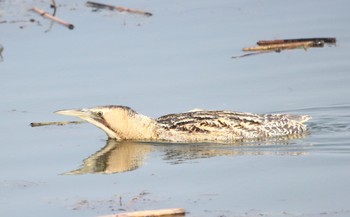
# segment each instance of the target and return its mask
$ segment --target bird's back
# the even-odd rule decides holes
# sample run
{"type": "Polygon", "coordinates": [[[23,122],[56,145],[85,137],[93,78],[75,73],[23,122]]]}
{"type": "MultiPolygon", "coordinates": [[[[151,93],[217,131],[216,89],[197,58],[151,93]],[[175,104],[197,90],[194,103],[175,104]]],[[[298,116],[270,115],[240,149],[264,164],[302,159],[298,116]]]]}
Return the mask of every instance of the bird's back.
{"type": "Polygon", "coordinates": [[[306,132],[306,126],[302,123],[311,118],[305,115],[277,114],[256,114],[239,112],[223,111],[194,111],[192,112],[188,112],[176,114],[171,114],[160,117],[156,120],[160,128],[159,139],[174,141],[222,141],[224,142],[237,140],[262,138],[291,135],[302,134],[306,132]]]}

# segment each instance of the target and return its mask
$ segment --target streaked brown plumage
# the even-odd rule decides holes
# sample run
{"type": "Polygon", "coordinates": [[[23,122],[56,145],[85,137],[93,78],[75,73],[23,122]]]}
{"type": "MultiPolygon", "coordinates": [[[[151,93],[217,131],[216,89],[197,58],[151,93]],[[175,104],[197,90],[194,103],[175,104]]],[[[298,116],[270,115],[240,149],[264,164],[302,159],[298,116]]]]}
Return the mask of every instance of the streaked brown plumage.
{"type": "Polygon", "coordinates": [[[121,140],[156,141],[187,142],[231,142],[239,140],[246,140],[275,137],[294,135],[298,135],[306,133],[307,129],[303,123],[312,117],[305,115],[281,114],[256,114],[239,112],[223,111],[207,111],[203,110],[192,111],[176,114],[170,114],[154,119],[144,116],[125,106],[101,106],[96,108],[73,110],[64,110],[58,111],[55,113],[78,117],[91,123],[103,130],[110,138],[121,140]]]}

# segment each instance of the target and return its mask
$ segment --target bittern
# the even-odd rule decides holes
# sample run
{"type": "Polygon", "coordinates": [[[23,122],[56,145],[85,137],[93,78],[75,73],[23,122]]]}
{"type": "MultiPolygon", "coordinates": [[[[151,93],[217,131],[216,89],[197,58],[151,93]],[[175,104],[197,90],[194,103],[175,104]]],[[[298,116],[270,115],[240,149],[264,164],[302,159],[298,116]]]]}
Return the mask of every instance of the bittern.
{"type": "Polygon", "coordinates": [[[247,140],[298,135],[307,133],[307,128],[304,123],[312,117],[306,115],[284,114],[255,114],[242,112],[224,111],[196,110],[182,113],[165,115],[155,119],[143,115],[126,106],[108,105],[110,106],[100,106],[88,109],[64,110],[55,112],[59,114],[77,117],[87,121],[101,129],[112,139],[121,140],[152,141],[187,142],[231,142],[239,140],[247,140]]]}

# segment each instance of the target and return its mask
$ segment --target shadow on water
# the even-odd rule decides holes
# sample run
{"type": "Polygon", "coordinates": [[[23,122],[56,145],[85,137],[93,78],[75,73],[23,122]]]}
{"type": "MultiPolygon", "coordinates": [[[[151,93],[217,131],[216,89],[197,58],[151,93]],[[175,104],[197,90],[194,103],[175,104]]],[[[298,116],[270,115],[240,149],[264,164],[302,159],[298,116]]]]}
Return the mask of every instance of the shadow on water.
{"type": "Polygon", "coordinates": [[[105,146],[101,149],[84,160],[83,161],[83,165],[78,169],[64,173],[64,175],[72,175],[96,173],[107,174],[120,173],[135,170],[141,167],[146,157],[153,152],[160,152],[164,161],[171,164],[178,164],[197,159],[224,156],[253,155],[306,155],[307,153],[299,146],[295,146],[296,142],[298,138],[303,138],[303,136],[293,136],[293,138],[282,138],[266,141],[239,142],[230,144],[196,143],[162,143],[140,142],[125,141],[121,142],[114,140],[107,140],[105,146]]]}

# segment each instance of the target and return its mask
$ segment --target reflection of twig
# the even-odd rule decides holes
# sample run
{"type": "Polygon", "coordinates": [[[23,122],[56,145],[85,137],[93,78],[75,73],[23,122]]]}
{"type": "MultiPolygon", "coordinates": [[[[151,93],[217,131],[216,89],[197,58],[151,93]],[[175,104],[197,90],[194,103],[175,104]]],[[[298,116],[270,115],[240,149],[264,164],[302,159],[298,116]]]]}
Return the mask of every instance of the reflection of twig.
{"type": "Polygon", "coordinates": [[[135,13],[144,15],[148,16],[152,16],[152,13],[139,10],[133,9],[128,8],[124,7],[109,5],[100,3],[92,2],[89,1],[85,4],[88,6],[98,8],[106,8],[110,10],[118,10],[120,12],[124,12],[135,13]]]}
{"type": "MultiPolygon", "coordinates": [[[[52,16],[55,16],[56,14],[56,12],[57,8],[55,0],[52,0],[52,4],[49,6],[54,9],[52,16]]],[[[45,32],[45,33],[49,32],[52,28],[53,27],[54,21],[52,20],[49,27],[45,32]]]]}
{"type": "Polygon", "coordinates": [[[85,121],[68,121],[64,122],[34,122],[30,123],[30,126],[33,127],[45,126],[52,125],[60,125],[75,124],[79,124],[87,122],[85,121]]]}
{"type": "Polygon", "coordinates": [[[102,217],[143,217],[150,216],[154,217],[167,216],[171,217],[172,216],[184,216],[186,211],[182,208],[177,208],[173,209],[169,209],[151,210],[139,211],[133,212],[129,212],[113,215],[99,216],[102,217]]]}
{"type": "Polygon", "coordinates": [[[249,56],[257,55],[262,54],[270,53],[272,51],[260,51],[262,52],[249,53],[238,56],[232,56],[232,58],[241,58],[249,56]]]}
{"type": "Polygon", "coordinates": [[[2,53],[4,49],[4,48],[0,43],[0,62],[4,60],[3,59],[2,53]]]}
{"type": "Polygon", "coordinates": [[[52,15],[55,16],[56,15],[56,11],[57,7],[56,2],[55,0],[52,0],[51,8],[55,9],[54,10],[52,15]]]}
{"type": "Polygon", "coordinates": [[[37,8],[32,8],[33,11],[41,15],[42,16],[52,20],[61,24],[65,26],[70,29],[74,29],[74,25],[66,22],[58,18],[53,16],[42,10],[37,8]]]}

